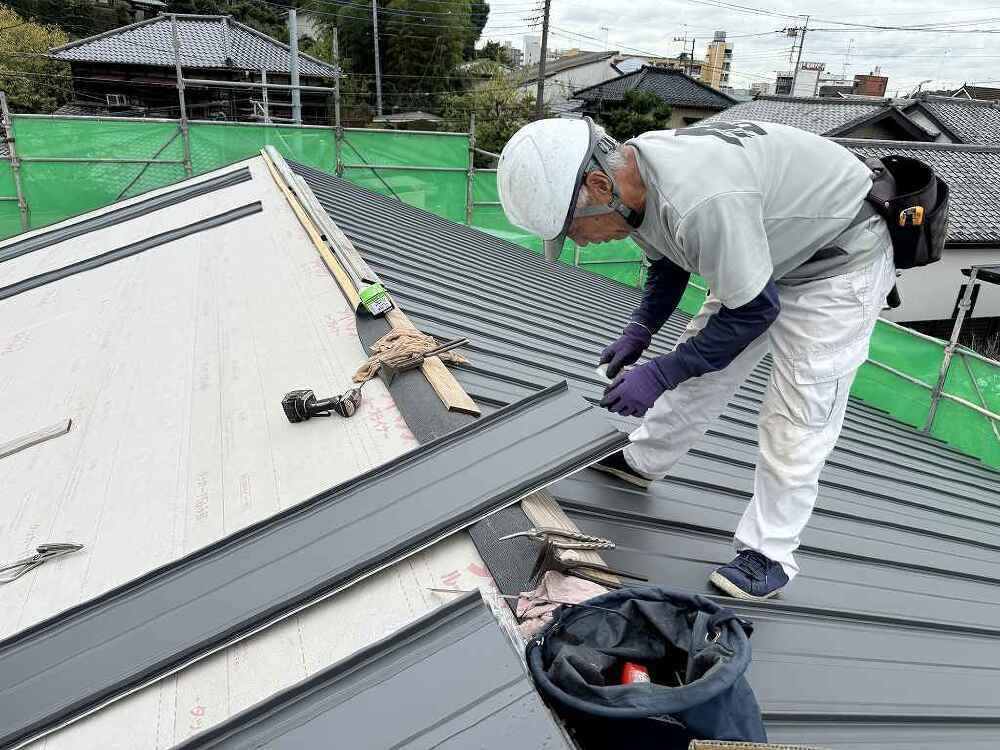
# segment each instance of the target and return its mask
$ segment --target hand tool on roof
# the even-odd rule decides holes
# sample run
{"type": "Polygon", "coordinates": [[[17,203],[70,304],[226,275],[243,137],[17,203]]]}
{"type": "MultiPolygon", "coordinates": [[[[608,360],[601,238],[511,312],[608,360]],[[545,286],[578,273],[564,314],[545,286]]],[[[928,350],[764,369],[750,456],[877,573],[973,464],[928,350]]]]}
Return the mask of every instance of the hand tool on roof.
{"type": "Polygon", "coordinates": [[[593,575],[597,573],[640,581],[649,581],[645,577],[599,563],[570,559],[561,555],[560,552],[586,550],[592,551],[614,549],[616,545],[612,540],[565,529],[549,527],[533,527],[525,531],[505,535],[500,541],[524,536],[542,544],[530,576],[530,582],[535,586],[546,570],[555,570],[565,575],[569,575],[610,587],[620,587],[609,580],[593,575]]]}
{"type": "Polygon", "coordinates": [[[585,534],[581,532],[553,527],[533,527],[527,530],[513,533],[500,537],[500,541],[521,537],[525,537],[542,544],[550,544],[558,549],[569,550],[591,550],[614,549],[616,545],[612,540],[585,534]]]}
{"type": "Polygon", "coordinates": [[[324,399],[317,399],[313,390],[309,389],[294,390],[285,394],[281,403],[286,418],[292,423],[307,421],[314,417],[329,417],[333,411],[345,418],[353,416],[361,405],[363,384],[350,389],[343,394],[324,399]]]}
{"type": "MultiPolygon", "coordinates": [[[[613,582],[609,579],[600,577],[594,573],[602,573],[606,576],[631,579],[637,581],[648,582],[649,579],[638,574],[615,568],[599,563],[570,559],[560,554],[560,549],[550,543],[545,543],[541,549],[531,574],[531,583],[536,583],[545,571],[554,570],[565,575],[578,577],[611,588],[620,588],[621,584],[613,582]]],[[[607,547],[585,547],[582,549],[607,549],[607,547]]]]}
{"type": "Polygon", "coordinates": [[[9,583],[17,579],[51,559],[78,551],[84,548],[83,544],[69,543],[45,543],[36,547],[36,554],[21,559],[0,567],[0,584],[9,583]]]}
{"type": "MultiPolygon", "coordinates": [[[[619,611],[580,602],[574,602],[558,600],[537,596],[531,596],[532,599],[540,602],[571,607],[578,607],[606,612],[618,615],[628,620],[628,617],[619,611]]],[[[428,587],[426,590],[436,593],[465,594],[470,593],[475,589],[466,590],[458,589],[428,587]]],[[[506,600],[517,601],[525,594],[513,595],[508,595],[497,593],[493,595],[506,600]]]]}
{"type": "Polygon", "coordinates": [[[386,385],[390,385],[395,378],[397,374],[420,367],[426,358],[439,355],[443,353],[469,344],[468,338],[464,337],[450,340],[432,349],[412,356],[400,362],[392,363],[388,361],[383,361],[379,369],[381,375],[386,385]]]}

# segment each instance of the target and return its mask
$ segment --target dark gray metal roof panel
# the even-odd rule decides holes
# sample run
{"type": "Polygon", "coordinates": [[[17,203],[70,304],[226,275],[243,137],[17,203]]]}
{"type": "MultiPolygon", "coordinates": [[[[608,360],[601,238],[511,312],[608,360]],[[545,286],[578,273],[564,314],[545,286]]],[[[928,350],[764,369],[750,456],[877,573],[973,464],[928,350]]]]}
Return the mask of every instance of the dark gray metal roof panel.
{"type": "MultiPolygon", "coordinates": [[[[290,69],[290,52],[287,45],[227,16],[176,14],[182,65],[187,68],[239,70],[257,72],[266,67],[269,73],[287,74],[290,69]]],[[[173,68],[175,64],[171,18],[163,15],[72,42],[50,50],[51,57],[69,62],[78,61],[135,66],[141,65],[173,68]]],[[[308,76],[334,77],[334,67],[300,52],[299,63],[300,74],[308,76]]]]}
{"type": "Polygon", "coordinates": [[[477,592],[444,606],[386,638],[178,746],[175,750],[235,750],[322,747],[365,748],[444,748],[454,749],[567,748],[571,747],[536,692],[515,649],[477,592]]]}
{"type": "Polygon", "coordinates": [[[298,505],[0,642],[0,748],[12,747],[44,733],[268,625],[445,536],[624,445],[623,438],[603,415],[561,384],[494,413],[298,505]]]}
{"type": "MultiPolygon", "coordinates": [[[[843,145],[856,154],[865,158],[875,158],[893,154],[911,157],[927,162],[949,185],[952,195],[949,214],[948,241],[952,243],[989,243],[1000,246],[1000,221],[996,220],[1000,212],[1000,147],[969,146],[956,144],[918,143],[866,140],[862,139],[836,139],[843,145]]],[[[1000,124],[996,130],[1000,134],[1000,124]]]]}
{"type": "MultiPolygon", "coordinates": [[[[818,507],[803,537],[802,572],[779,604],[744,608],[758,621],[752,677],[775,737],[837,747],[879,746],[897,730],[917,747],[930,747],[946,726],[955,728],[953,747],[982,747],[983,728],[1000,735],[1000,707],[991,687],[1000,677],[1000,542],[1000,473],[852,398],[839,444],[821,477],[818,507]]],[[[417,325],[438,335],[467,333],[473,341],[469,364],[454,369],[461,383],[488,411],[563,378],[589,400],[600,398],[601,385],[592,372],[600,349],[617,335],[639,298],[639,291],[567,266],[549,263],[523,248],[366,191],[319,172],[296,165],[333,218],[398,297],[417,325]]],[[[554,493],[580,527],[603,532],[621,542],[608,561],[645,572],[658,582],[704,592],[711,567],[731,557],[731,532],[752,493],[756,419],[770,372],[766,358],[743,384],[711,431],[667,478],[643,494],[590,470],[555,484],[554,493]]],[[[666,352],[683,330],[688,317],[677,313],[656,337],[652,353],[666,352]]]]}

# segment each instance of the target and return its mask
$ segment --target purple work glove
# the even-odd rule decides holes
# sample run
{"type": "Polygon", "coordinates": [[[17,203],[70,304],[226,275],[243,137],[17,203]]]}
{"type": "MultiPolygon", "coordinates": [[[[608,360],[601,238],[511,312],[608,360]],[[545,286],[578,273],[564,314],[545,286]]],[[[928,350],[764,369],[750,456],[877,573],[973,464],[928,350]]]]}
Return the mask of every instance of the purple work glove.
{"type": "Polygon", "coordinates": [[[654,362],[647,362],[619,375],[606,390],[600,405],[612,412],[627,416],[642,417],[667,388],[658,376],[659,371],[654,362]]]}
{"type": "Polygon", "coordinates": [[[609,363],[606,371],[608,378],[613,379],[617,376],[624,366],[634,364],[645,350],[651,343],[652,334],[646,327],[633,321],[627,324],[621,336],[614,342],[605,348],[602,352],[599,364],[609,363]]]}

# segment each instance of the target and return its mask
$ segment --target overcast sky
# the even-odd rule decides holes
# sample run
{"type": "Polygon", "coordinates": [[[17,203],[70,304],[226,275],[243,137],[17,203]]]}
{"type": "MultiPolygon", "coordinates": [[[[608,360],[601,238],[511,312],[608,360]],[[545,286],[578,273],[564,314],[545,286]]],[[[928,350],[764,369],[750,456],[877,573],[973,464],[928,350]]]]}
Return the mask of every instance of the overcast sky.
{"type": "MultiPolygon", "coordinates": [[[[906,95],[922,81],[924,89],[956,88],[966,82],[1000,86],[1000,4],[989,5],[983,0],[954,0],[936,2],[895,0],[840,0],[836,2],[765,0],[552,0],[550,47],[604,50],[606,37],[608,50],[673,56],[682,51],[684,45],[673,37],[696,38],[696,57],[702,58],[715,30],[724,30],[734,46],[731,81],[734,88],[748,88],[753,81],[774,81],[776,71],[794,69],[789,54],[794,40],[779,31],[787,26],[802,26],[805,14],[810,14],[802,61],[825,62],[827,72],[839,74],[846,68],[847,77],[879,67],[889,78],[888,95],[906,95]],[[916,26],[930,27],[925,32],[900,28],[916,26]],[[892,27],[888,29],[868,29],[861,25],[892,27]]],[[[521,49],[525,34],[540,34],[540,26],[528,26],[539,17],[542,0],[493,0],[484,38],[512,42],[521,49]]]]}

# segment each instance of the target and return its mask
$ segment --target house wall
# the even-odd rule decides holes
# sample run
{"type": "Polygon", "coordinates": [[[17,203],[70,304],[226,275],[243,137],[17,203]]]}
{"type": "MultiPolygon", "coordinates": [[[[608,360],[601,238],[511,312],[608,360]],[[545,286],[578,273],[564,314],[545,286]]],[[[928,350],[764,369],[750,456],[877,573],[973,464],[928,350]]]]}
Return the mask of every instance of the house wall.
{"type": "Polygon", "coordinates": [[[886,119],[879,122],[867,124],[846,133],[841,137],[897,141],[911,141],[915,140],[912,135],[892,120],[886,119]]]}
{"type": "MultiPolygon", "coordinates": [[[[105,105],[109,94],[126,95],[133,104],[145,109],[146,116],[177,118],[178,114],[178,98],[175,85],[176,75],[173,68],[148,67],[85,63],[72,63],[74,94],[77,100],[88,104],[105,105]]],[[[185,91],[188,116],[193,119],[255,120],[253,102],[262,99],[261,89],[205,88],[188,86],[185,91]]],[[[324,93],[302,92],[303,123],[324,125],[330,121],[327,111],[328,98],[324,93]]],[[[257,81],[258,75],[249,76],[243,71],[200,70],[185,68],[185,77],[229,81],[257,81]]],[[[291,97],[288,91],[271,90],[269,95],[270,113],[272,117],[291,117],[291,97]]],[[[273,83],[289,84],[289,75],[270,74],[269,81],[273,83]]],[[[301,79],[302,85],[324,85],[324,81],[304,75],[301,79]]]]}
{"type": "MultiPolygon", "coordinates": [[[[885,318],[898,322],[947,319],[951,317],[962,286],[968,280],[960,271],[972,265],[1000,264],[1000,244],[993,248],[972,250],[958,250],[946,249],[941,261],[926,267],[904,270],[898,280],[897,285],[902,298],[902,306],[884,314],[885,318]]],[[[975,318],[1000,316],[1000,287],[987,283],[980,292],[973,316],[975,318]]]]}
{"type": "Polygon", "coordinates": [[[672,111],[669,128],[682,128],[706,118],[712,115],[717,114],[718,110],[701,108],[672,106],[672,111]]]}
{"type": "MultiPolygon", "coordinates": [[[[571,97],[574,91],[619,77],[619,73],[612,67],[611,58],[572,68],[546,77],[544,99],[546,104],[563,103],[571,97]]],[[[537,82],[533,81],[518,87],[525,92],[532,93],[536,90],[537,82]]]]}

